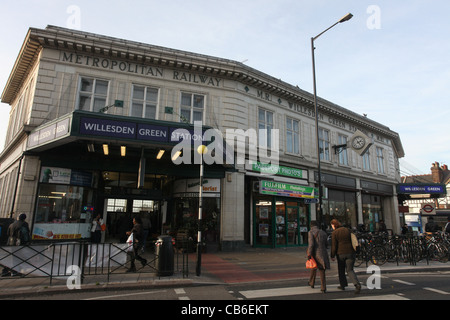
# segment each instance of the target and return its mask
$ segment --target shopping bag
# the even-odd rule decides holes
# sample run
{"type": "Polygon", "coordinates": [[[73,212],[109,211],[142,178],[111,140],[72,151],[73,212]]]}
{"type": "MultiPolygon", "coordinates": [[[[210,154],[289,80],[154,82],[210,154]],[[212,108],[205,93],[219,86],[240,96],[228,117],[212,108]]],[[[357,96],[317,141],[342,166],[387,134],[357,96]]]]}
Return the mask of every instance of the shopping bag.
{"type": "Polygon", "coordinates": [[[307,260],[306,264],[306,268],[309,269],[317,269],[317,264],[314,258],[311,255],[311,258],[307,260]]]}
{"type": "Polygon", "coordinates": [[[133,233],[131,233],[126,242],[127,244],[127,250],[125,251],[129,252],[133,252],[134,250],[134,237],[133,233]]]}

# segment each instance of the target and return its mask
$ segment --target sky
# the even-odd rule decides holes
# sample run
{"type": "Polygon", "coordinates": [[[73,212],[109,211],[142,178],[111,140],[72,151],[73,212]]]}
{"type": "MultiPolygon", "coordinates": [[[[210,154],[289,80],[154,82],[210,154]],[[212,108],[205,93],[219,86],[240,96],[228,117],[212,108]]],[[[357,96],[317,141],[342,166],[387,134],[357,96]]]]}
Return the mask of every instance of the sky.
{"type": "MultiPolygon", "coordinates": [[[[401,175],[429,174],[432,163],[450,164],[450,135],[445,131],[450,110],[450,21],[448,17],[450,10],[449,0],[308,0],[223,0],[139,0],[119,1],[16,0],[3,2],[0,6],[0,93],[4,89],[29,27],[44,28],[49,24],[135,41],[238,61],[258,70],[309,92],[313,93],[311,46],[311,38],[319,34],[348,13],[353,13],[353,18],[332,28],[315,41],[317,92],[320,97],[383,124],[399,134],[406,156],[400,160],[401,175]]],[[[10,109],[9,105],[0,103],[0,150],[3,150],[10,109]]]]}

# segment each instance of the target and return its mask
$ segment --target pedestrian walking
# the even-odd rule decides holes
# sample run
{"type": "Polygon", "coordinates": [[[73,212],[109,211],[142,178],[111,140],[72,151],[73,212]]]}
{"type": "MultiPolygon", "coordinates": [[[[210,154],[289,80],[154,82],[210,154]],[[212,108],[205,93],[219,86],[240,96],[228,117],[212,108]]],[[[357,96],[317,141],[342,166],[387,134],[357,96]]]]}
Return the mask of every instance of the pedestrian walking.
{"type": "Polygon", "coordinates": [[[136,272],[135,261],[135,259],[139,260],[144,268],[147,263],[147,260],[139,255],[139,251],[142,247],[143,239],[143,234],[142,221],[140,217],[135,217],[133,220],[133,226],[132,230],[127,232],[128,237],[132,234],[134,239],[133,249],[130,253],[130,268],[126,271],[129,272],[136,272]]]}
{"type": "Polygon", "coordinates": [[[328,257],[327,244],[327,235],[325,231],[319,229],[317,221],[311,221],[311,229],[308,234],[308,243],[309,243],[307,251],[308,259],[312,257],[314,258],[317,264],[317,269],[311,269],[310,278],[308,284],[313,288],[314,288],[317,271],[318,269],[321,282],[321,289],[322,293],[326,293],[326,277],[325,273],[326,269],[330,269],[330,262],[328,257]]]}
{"type": "Polygon", "coordinates": [[[8,241],[8,245],[14,246],[19,245],[25,245],[29,244],[30,240],[30,231],[28,223],[26,221],[27,215],[23,213],[19,215],[18,220],[11,224],[7,231],[8,241]]]}
{"type": "Polygon", "coordinates": [[[361,286],[354,271],[355,256],[355,252],[352,245],[351,234],[349,229],[342,226],[340,222],[336,219],[331,220],[331,225],[333,230],[332,235],[331,258],[334,262],[336,256],[337,257],[339,281],[341,285],[337,288],[344,291],[348,284],[346,276],[346,270],[350,279],[356,288],[355,293],[356,294],[360,293],[361,286]]]}
{"type": "Polygon", "coordinates": [[[103,218],[102,220],[100,215],[99,213],[93,221],[92,220],[91,233],[91,239],[92,243],[100,243],[101,241],[101,226],[103,223],[103,218]]]}
{"type": "MultiPolygon", "coordinates": [[[[25,246],[30,244],[31,238],[29,226],[26,220],[27,217],[25,213],[19,215],[18,220],[13,223],[8,227],[7,234],[8,238],[7,245],[12,246],[25,246]]],[[[7,267],[3,267],[1,277],[12,275],[12,276],[16,276],[20,273],[16,271],[7,267]]],[[[13,264],[16,268],[21,264],[15,262],[16,258],[15,258],[14,253],[11,258],[14,260],[13,264]]]]}

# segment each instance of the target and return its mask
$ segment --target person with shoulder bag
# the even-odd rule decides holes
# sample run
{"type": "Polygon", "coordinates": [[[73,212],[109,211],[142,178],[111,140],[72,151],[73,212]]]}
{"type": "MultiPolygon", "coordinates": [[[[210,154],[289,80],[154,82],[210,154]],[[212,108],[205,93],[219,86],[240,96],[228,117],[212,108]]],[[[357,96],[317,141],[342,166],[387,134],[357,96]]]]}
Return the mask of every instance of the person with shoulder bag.
{"type": "Polygon", "coordinates": [[[346,276],[346,270],[350,279],[356,288],[355,293],[356,294],[360,293],[361,286],[354,271],[355,255],[355,251],[352,244],[351,233],[349,229],[342,226],[340,222],[336,219],[331,220],[331,225],[334,231],[333,230],[332,234],[331,258],[334,262],[334,260],[337,255],[338,263],[338,271],[340,286],[337,288],[343,291],[348,284],[346,276]]]}
{"type": "Polygon", "coordinates": [[[10,225],[7,231],[8,241],[7,245],[14,246],[25,245],[29,244],[30,240],[30,232],[28,223],[25,221],[27,217],[25,213],[19,214],[19,219],[10,225]]]}
{"type": "Polygon", "coordinates": [[[326,294],[326,277],[325,273],[326,269],[330,269],[330,264],[328,256],[327,245],[327,235],[325,231],[319,229],[317,221],[311,221],[311,229],[308,234],[308,240],[309,244],[307,250],[308,260],[314,259],[318,267],[311,269],[310,274],[310,278],[308,284],[313,288],[314,288],[317,269],[319,272],[321,283],[321,292],[326,294]]]}

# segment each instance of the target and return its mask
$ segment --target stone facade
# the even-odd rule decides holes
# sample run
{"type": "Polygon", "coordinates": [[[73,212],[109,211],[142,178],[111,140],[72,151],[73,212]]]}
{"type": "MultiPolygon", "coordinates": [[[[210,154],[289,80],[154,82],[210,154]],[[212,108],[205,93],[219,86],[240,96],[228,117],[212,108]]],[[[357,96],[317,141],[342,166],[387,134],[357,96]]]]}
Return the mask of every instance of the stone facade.
{"type": "MultiPolygon", "coordinates": [[[[316,187],[317,149],[313,96],[307,92],[238,62],[87,33],[49,26],[45,30],[31,28],[2,96],[2,102],[11,104],[11,113],[5,149],[0,156],[1,217],[9,217],[12,212],[28,212],[34,214],[39,191],[42,156],[63,145],[86,139],[71,135],[30,148],[30,137],[49,124],[80,109],[83,79],[93,79],[107,84],[103,107],[110,107],[104,113],[122,120],[128,118],[133,120],[133,89],[138,86],[156,89],[155,120],[164,123],[183,123],[182,93],[205,98],[201,109],[190,108],[191,124],[197,110],[205,126],[218,129],[225,135],[227,129],[256,130],[263,125],[279,131],[279,165],[304,170],[308,176],[299,184],[316,187]],[[117,101],[123,101],[123,107],[113,106],[117,101]]],[[[327,136],[323,142],[325,148],[321,171],[331,177],[345,177],[354,181],[351,191],[355,194],[355,206],[358,223],[363,223],[363,202],[361,195],[366,193],[383,196],[383,216],[389,227],[396,230],[399,226],[395,186],[400,180],[398,159],[404,156],[399,135],[387,127],[323,99],[319,99],[319,126],[327,136]],[[358,130],[364,132],[374,143],[369,153],[363,158],[349,148],[336,150],[332,147],[348,140],[358,130]],[[369,187],[364,188],[364,181],[370,181],[369,187]]],[[[248,190],[255,172],[244,165],[236,164],[233,169],[225,168],[221,191],[220,243],[223,249],[236,249],[253,242],[254,206],[252,190],[248,190]]],[[[336,182],[329,184],[324,186],[337,190],[346,189],[345,185],[336,182]]],[[[308,220],[315,219],[315,205],[308,205],[308,220]]],[[[96,104],[84,111],[101,114],[96,104]]],[[[285,182],[295,184],[295,178],[280,178],[285,182]]],[[[133,140],[127,148],[141,148],[133,140]]],[[[112,141],[119,146],[128,141],[112,141]]],[[[153,143],[146,148],[157,148],[153,143]]],[[[91,139],[98,143],[102,139],[91,139]]]]}

